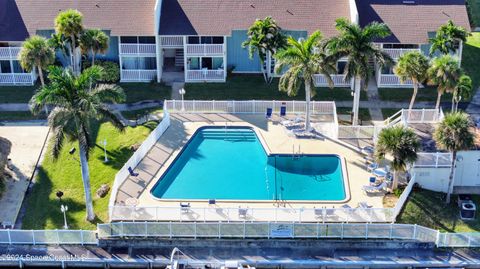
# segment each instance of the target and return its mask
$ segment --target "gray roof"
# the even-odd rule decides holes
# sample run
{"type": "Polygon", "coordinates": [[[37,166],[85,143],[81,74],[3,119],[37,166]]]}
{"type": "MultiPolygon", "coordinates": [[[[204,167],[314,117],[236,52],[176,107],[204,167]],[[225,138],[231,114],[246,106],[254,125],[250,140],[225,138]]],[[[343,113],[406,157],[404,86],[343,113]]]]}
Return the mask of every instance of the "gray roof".
{"type": "Polygon", "coordinates": [[[29,35],[25,24],[21,16],[17,5],[15,0],[0,0],[0,41],[22,41],[26,39],[29,35]]]}

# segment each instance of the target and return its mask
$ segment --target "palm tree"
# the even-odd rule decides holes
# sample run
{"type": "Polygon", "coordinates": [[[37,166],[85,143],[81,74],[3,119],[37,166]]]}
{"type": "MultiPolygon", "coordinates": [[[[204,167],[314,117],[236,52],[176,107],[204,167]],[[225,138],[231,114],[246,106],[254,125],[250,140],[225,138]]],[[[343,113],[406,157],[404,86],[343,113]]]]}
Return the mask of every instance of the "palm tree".
{"type": "Polygon", "coordinates": [[[36,68],[38,71],[42,87],[45,85],[43,73],[43,69],[45,69],[50,65],[54,63],[55,59],[55,53],[53,48],[49,46],[48,42],[45,38],[38,36],[34,35],[26,40],[23,44],[18,57],[21,67],[29,72],[36,68]]]}
{"type": "Polygon", "coordinates": [[[474,135],[470,129],[472,125],[468,114],[461,112],[455,112],[446,115],[435,130],[434,134],[434,138],[439,148],[443,150],[446,150],[452,153],[451,167],[447,192],[446,203],[450,203],[450,198],[453,186],[454,174],[455,166],[456,164],[457,152],[461,150],[468,150],[474,146],[474,135]]]}
{"type": "Polygon", "coordinates": [[[374,44],[373,41],[380,38],[384,38],[390,35],[390,31],[386,25],[382,23],[373,22],[362,28],[358,25],[350,22],[343,18],[336,20],[336,27],[340,35],[331,39],[329,43],[328,47],[336,57],[338,59],[342,57],[347,57],[347,62],[344,73],[345,75],[345,81],[349,81],[354,78],[354,84],[355,90],[354,94],[353,111],[354,114],[352,124],[357,126],[358,120],[358,114],[361,88],[365,89],[373,71],[370,67],[370,62],[374,61],[382,67],[393,64],[393,59],[374,44]]]}
{"type": "Polygon", "coordinates": [[[61,34],[69,38],[70,47],[70,51],[71,61],[73,72],[76,76],[80,73],[79,62],[78,56],[77,49],[78,42],[77,41],[83,31],[83,15],[79,11],[71,9],[67,10],[59,13],[55,19],[55,30],[57,34],[61,34]]]}
{"type": "Polygon", "coordinates": [[[290,36],[287,40],[288,45],[285,49],[279,50],[275,55],[276,63],[275,72],[280,73],[285,68],[289,68],[281,77],[279,83],[279,90],[286,92],[290,96],[296,96],[302,83],[302,79],[305,88],[306,102],[306,107],[305,130],[310,132],[310,104],[312,93],[313,80],[315,74],[323,74],[327,80],[330,87],[333,87],[333,81],[329,75],[336,72],[335,61],[330,61],[325,51],[325,47],[321,45],[322,34],[318,30],[309,36],[306,40],[296,40],[290,36]]]}
{"type": "Polygon", "coordinates": [[[413,107],[418,90],[419,84],[427,79],[427,71],[429,66],[429,62],[426,56],[424,56],[421,52],[417,51],[413,51],[404,54],[400,56],[396,65],[394,68],[394,72],[400,79],[401,83],[405,83],[405,81],[410,80],[413,82],[413,94],[409,106],[409,118],[413,107]]]}
{"type": "Polygon", "coordinates": [[[437,98],[435,109],[438,111],[440,106],[441,96],[446,92],[453,92],[456,86],[458,80],[462,74],[462,71],[458,64],[458,61],[453,57],[449,55],[445,55],[435,58],[431,61],[430,67],[428,70],[428,80],[431,85],[436,85],[438,93],[437,98]]]}
{"type": "Polygon", "coordinates": [[[95,62],[95,58],[96,54],[100,53],[104,53],[108,50],[109,44],[109,38],[104,32],[99,29],[87,29],[80,38],[80,46],[83,52],[88,55],[89,51],[92,56],[92,67],[95,62]]]}
{"type": "Polygon", "coordinates": [[[437,31],[435,37],[429,39],[431,44],[430,51],[430,55],[434,54],[438,51],[445,55],[451,52],[455,52],[457,48],[461,42],[466,42],[468,36],[468,32],[462,27],[455,25],[451,19],[445,24],[440,26],[437,31]]]}
{"type": "Polygon", "coordinates": [[[382,129],[377,142],[375,154],[377,160],[383,160],[387,154],[390,154],[393,158],[391,165],[394,172],[393,179],[392,190],[396,189],[398,185],[398,172],[403,172],[407,170],[407,165],[415,162],[417,158],[417,152],[420,147],[419,139],[413,130],[403,126],[396,126],[382,129]]]}
{"type": "Polygon", "coordinates": [[[459,79],[455,87],[453,92],[452,103],[452,112],[457,112],[459,102],[463,99],[469,99],[472,95],[473,90],[473,86],[471,78],[467,75],[462,75],[459,79]]]}
{"type": "Polygon", "coordinates": [[[78,140],[82,179],[85,193],[87,220],[92,221],[95,216],[92,202],[88,164],[88,155],[89,149],[94,143],[90,137],[90,122],[94,119],[108,120],[116,127],[122,131],[124,127],[123,124],[111,111],[105,102],[119,102],[125,99],[125,95],[122,89],[115,85],[97,84],[103,70],[99,66],[94,66],[83,71],[79,76],[75,76],[70,69],[64,69],[51,65],[48,76],[50,83],[42,87],[34,95],[30,101],[32,112],[37,113],[40,107],[46,105],[50,105],[55,107],[48,118],[49,124],[52,129],[53,142],[52,151],[54,159],[58,157],[63,146],[65,138],[71,140],[78,140]],[[90,91],[90,86],[93,81],[94,86],[90,91]]]}
{"type": "Polygon", "coordinates": [[[266,64],[266,68],[270,68],[270,63],[266,63],[267,58],[267,54],[273,56],[276,52],[278,50],[285,48],[287,44],[285,35],[282,34],[281,29],[277,24],[271,17],[267,17],[263,20],[257,19],[250,27],[247,33],[248,39],[242,43],[242,47],[248,47],[249,55],[250,59],[252,59],[256,51],[261,63],[261,70],[263,75],[266,82],[270,82],[272,80],[268,76],[267,71],[264,67],[264,64],[266,64]]]}

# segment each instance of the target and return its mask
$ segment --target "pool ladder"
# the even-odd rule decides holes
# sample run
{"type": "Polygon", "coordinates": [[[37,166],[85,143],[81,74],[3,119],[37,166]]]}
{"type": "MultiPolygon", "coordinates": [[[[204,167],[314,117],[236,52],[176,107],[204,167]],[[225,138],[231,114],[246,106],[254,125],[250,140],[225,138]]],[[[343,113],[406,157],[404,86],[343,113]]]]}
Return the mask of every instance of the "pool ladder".
{"type": "Polygon", "coordinates": [[[299,143],[298,147],[298,151],[296,153],[295,149],[295,145],[292,145],[292,159],[297,160],[300,158],[302,153],[301,152],[301,148],[299,143]]]}

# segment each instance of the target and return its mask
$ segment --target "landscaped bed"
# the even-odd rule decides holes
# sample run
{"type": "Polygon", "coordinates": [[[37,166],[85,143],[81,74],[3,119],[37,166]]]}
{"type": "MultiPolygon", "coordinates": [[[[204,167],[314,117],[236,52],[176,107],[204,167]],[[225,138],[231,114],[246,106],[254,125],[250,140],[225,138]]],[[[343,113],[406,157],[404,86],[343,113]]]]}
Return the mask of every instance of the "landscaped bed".
{"type": "MultiPolygon", "coordinates": [[[[298,92],[297,96],[290,97],[284,92],[278,91],[278,79],[274,79],[272,83],[266,84],[263,77],[251,75],[247,76],[233,75],[228,78],[226,83],[189,83],[185,85],[186,92],[185,99],[194,100],[275,100],[305,100],[305,92],[303,86],[298,92]]],[[[349,101],[353,100],[350,89],[344,88],[316,88],[316,94],[312,100],[322,101],[343,100],[349,101]]],[[[367,100],[366,92],[362,90],[361,100],[367,100]]]]}
{"type": "MultiPolygon", "coordinates": [[[[480,221],[478,209],[477,211],[476,219],[472,221],[462,221],[459,217],[459,209],[456,202],[457,200],[457,196],[453,194],[451,203],[447,205],[445,203],[445,195],[447,194],[420,189],[414,189],[410,195],[405,205],[403,210],[397,218],[397,223],[413,223],[442,231],[451,232],[480,232],[480,221]]],[[[475,194],[472,198],[477,206],[480,206],[480,196],[475,194]]]]}
{"type": "MultiPolygon", "coordinates": [[[[80,168],[78,152],[78,142],[66,142],[57,161],[52,160],[50,146],[38,173],[35,185],[26,198],[27,209],[23,222],[22,229],[60,229],[63,225],[63,215],[59,208],[61,204],[68,205],[67,220],[70,229],[96,229],[96,224],[85,221],[85,208],[83,187],[80,168]],[[61,202],[56,196],[56,191],[62,191],[64,194],[61,202]],[[74,154],[69,154],[69,150],[75,146],[77,150],[74,154]]],[[[97,218],[94,222],[104,222],[108,220],[108,210],[109,194],[103,198],[99,198],[95,193],[100,186],[105,183],[111,187],[116,173],[133,154],[133,145],[140,145],[157,125],[154,121],[134,128],[127,127],[123,133],[117,130],[109,123],[93,126],[92,138],[96,141],[96,146],[90,151],[89,164],[90,178],[94,207],[97,218]],[[104,164],[103,140],[107,138],[107,151],[109,162],[104,164]]]]}

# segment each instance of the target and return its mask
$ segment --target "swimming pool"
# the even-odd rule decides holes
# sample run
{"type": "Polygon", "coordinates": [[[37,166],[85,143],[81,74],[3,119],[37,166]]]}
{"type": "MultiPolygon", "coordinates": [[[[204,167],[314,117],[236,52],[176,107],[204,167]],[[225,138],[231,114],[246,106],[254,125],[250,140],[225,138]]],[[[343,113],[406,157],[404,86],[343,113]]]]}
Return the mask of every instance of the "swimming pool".
{"type": "Polygon", "coordinates": [[[277,154],[268,155],[264,149],[254,130],[247,127],[203,127],[198,129],[171,165],[151,190],[151,194],[158,199],[191,200],[201,199],[232,200],[255,200],[266,201],[277,200],[300,201],[320,201],[339,202],[347,199],[347,194],[342,161],[337,155],[303,155],[297,156],[277,154]]]}

